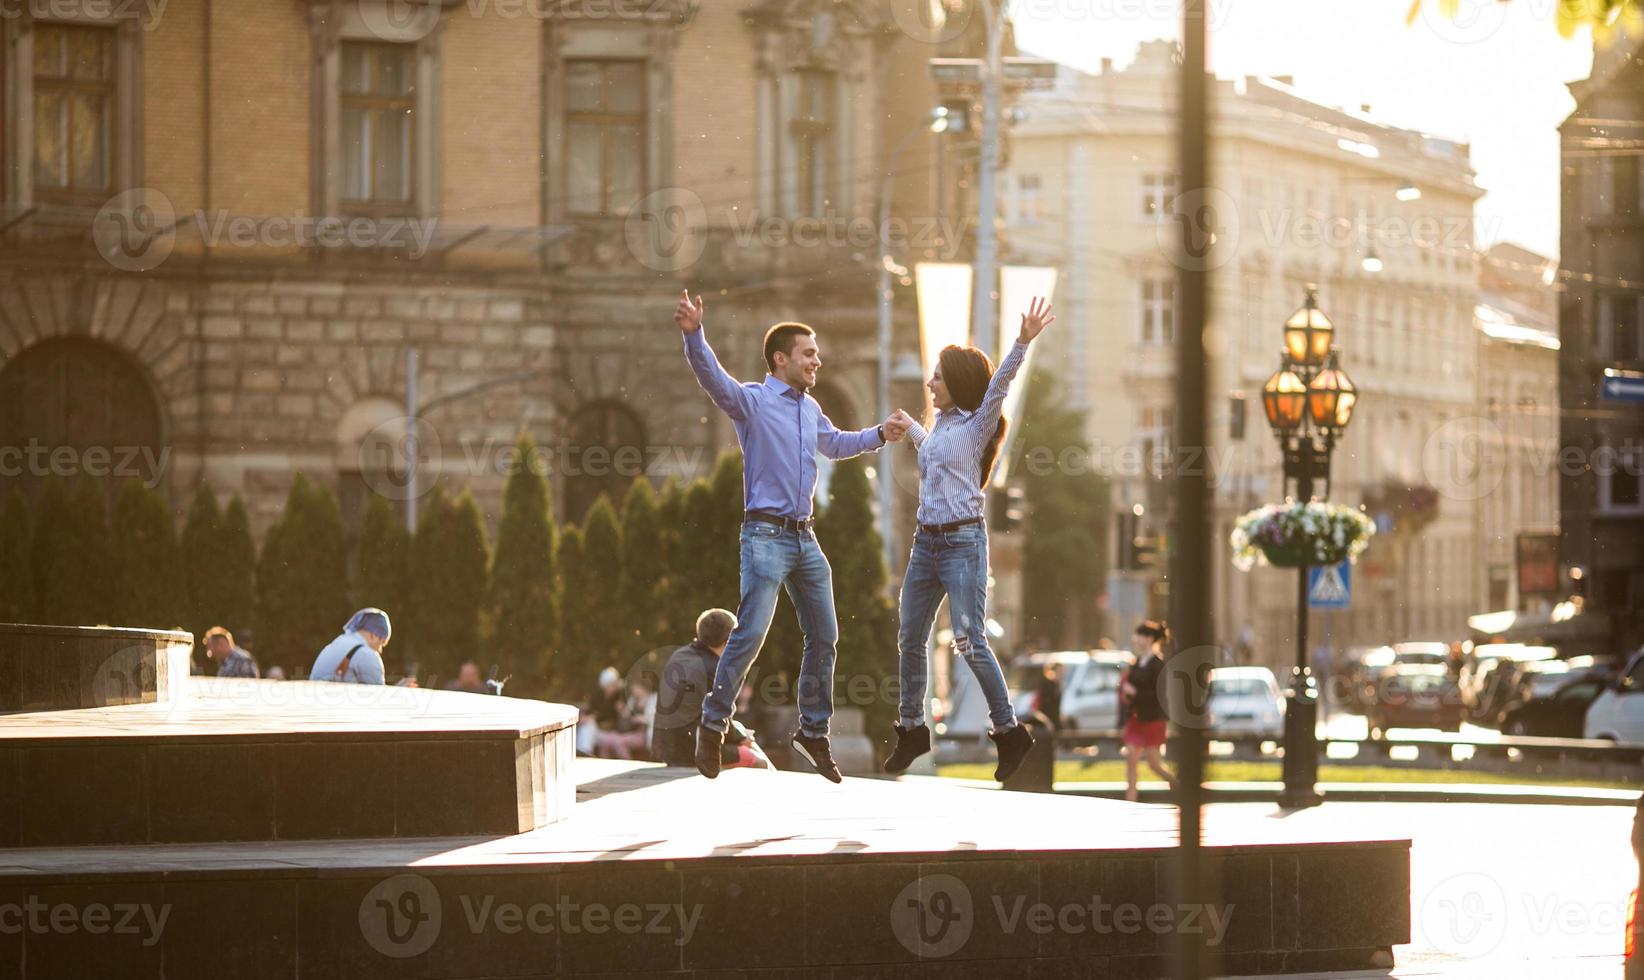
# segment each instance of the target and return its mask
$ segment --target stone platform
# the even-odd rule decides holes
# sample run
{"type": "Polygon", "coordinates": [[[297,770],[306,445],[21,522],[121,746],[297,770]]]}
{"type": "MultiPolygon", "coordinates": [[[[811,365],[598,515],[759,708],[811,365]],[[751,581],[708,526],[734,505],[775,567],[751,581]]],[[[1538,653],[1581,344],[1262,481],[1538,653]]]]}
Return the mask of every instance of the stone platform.
{"type": "Polygon", "coordinates": [[[482,834],[514,835],[564,819],[573,804],[574,708],[537,701],[395,687],[194,677],[173,678],[174,696],[158,701],[107,707],[0,714],[0,848],[482,834]]]}
{"type": "MultiPolygon", "coordinates": [[[[577,760],[577,806],[566,821],[520,834],[442,838],[0,849],[0,926],[9,907],[63,917],[58,927],[0,931],[0,975],[25,977],[468,978],[573,976],[991,978],[1164,977],[1176,928],[1198,927],[1216,939],[1224,974],[1299,973],[1389,965],[1391,947],[1411,939],[1409,839],[1353,838],[1314,821],[1301,828],[1274,818],[1208,822],[1206,858],[1222,892],[1216,909],[1177,911],[1169,895],[1176,814],[1167,807],[977,789],[926,779],[848,779],[837,787],[812,774],[736,770],[710,782],[685,769],[577,760]],[[126,932],[89,934],[92,907],[132,912],[126,932]]],[[[467,805],[427,780],[407,780],[405,792],[436,795],[448,809],[467,805]]]]}
{"type": "Polygon", "coordinates": [[[45,711],[170,701],[176,687],[188,677],[193,638],[186,632],[141,629],[94,628],[0,623],[0,712],[45,711]]]}

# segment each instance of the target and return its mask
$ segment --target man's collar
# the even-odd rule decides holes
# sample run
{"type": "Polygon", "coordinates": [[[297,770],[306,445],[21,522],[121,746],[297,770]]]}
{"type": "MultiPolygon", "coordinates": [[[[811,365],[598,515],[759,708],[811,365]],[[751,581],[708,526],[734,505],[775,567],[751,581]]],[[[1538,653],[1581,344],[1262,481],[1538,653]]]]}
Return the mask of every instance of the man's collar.
{"type": "Polygon", "coordinates": [[[802,399],[805,393],[801,390],[774,375],[768,373],[765,382],[765,386],[781,395],[802,399]]]}

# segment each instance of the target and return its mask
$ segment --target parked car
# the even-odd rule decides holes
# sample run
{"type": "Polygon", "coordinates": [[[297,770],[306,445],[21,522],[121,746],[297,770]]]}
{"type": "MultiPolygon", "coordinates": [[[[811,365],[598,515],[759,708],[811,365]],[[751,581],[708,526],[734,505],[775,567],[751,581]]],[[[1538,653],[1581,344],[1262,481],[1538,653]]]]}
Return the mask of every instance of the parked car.
{"type": "Polygon", "coordinates": [[[1123,674],[1135,660],[1129,652],[1098,650],[1092,652],[1088,660],[1069,669],[1063,683],[1062,714],[1070,728],[1080,730],[1115,728],[1121,725],[1119,698],[1119,687],[1123,674]]]}
{"type": "Polygon", "coordinates": [[[1397,643],[1393,646],[1394,662],[1400,664],[1436,665],[1443,666],[1447,665],[1448,645],[1442,642],[1432,641],[1413,641],[1397,643]]]}
{"type": "Polygon", "coordinates": [[[1586,715],[1583,734],[1588,738],[1604,739],[1631,745],[1644,745],[1644,650],[1640,650],[1630,658],[1625,671],[1601,691],[1592,703],[1586,715]]]}
{"type": "Polygon", "coordinates": [[[1395,663],[1396,653],[1393,647],[1384,646],[1368,649],[1362,653],[1352,673],[1354,708],[1361,713],[1367,713],[1369,707],[1375,699],[1380,676],[1395,663]]]}
{"type": "Polygon", "coordinates": [[[1498,725],[1506,711],[1519,699],[1520,682],[1529,673],[1529,665],[1557,659],[1557,651],[1551,647],[1504,643],[1480,645],[1474,648],[1471,661],[1463,667],[1461,677],[1461,693],[1470,718],[1475,724],[1490,726],[1498,725]]]}
{"type": "Polygon", "coordinates": [[[1256,666],[1214,668],[1210,673],[1207,711],[1212,734],[1227,735],[1255,735],[1276,740],[1283,738],[1283,697],[1274,674],[1269,668],[1256,666]]]}
{"type": "Polygon", "coordinates": [[[1606,681],[1598,676],[1579,675],[1572,679],[1566,675],[1545,674],[1549,677],[1561,677],[1563,682],[1550,695],[1533,697],[1509,708],[1502,718],[1500,729],[1504,735],[1579,738],[1583,737],[1585,717],[1592,703],[1606,687],[1606,681]]]}
{"type": "Polygon", "coordinates": [[[1457,684],[1449,676],[1445,666],[1436,664],[1396,664],[1379,676],[1375,698],[1367,706],[1367,716],[1372,737],[1382,737],[1392,728],[1431,728],[1458,732],[1465,712],[1457,684]]]}

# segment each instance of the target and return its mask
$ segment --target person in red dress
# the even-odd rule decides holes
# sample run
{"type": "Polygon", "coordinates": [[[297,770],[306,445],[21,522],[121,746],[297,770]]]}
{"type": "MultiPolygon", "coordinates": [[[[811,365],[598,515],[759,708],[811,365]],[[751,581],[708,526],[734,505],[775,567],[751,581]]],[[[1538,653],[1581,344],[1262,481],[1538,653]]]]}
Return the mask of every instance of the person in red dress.
{"type": "Polygon", "coordinates": [[[1124,713],[1123,734],[1127,786],[1125,799],[1136,801],[1139,763],[1144,757],[1150,769],[1174,790],[1173,778],[1163,764],[1161,754],[1168,732],[1168,721],[1162,697],[1164,663],[1170,633],[1163,622],[1148,620],[1138,624],[1132,646],[1139,659],[1127,672],[1121,685],[1122,709],[1124,713]]]}

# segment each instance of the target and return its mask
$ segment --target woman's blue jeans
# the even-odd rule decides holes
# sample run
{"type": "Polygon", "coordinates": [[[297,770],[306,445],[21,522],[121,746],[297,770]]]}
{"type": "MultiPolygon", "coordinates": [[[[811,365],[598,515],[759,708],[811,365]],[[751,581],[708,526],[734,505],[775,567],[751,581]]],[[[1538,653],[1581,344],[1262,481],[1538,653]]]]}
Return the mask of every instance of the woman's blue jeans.
{"type": "Polygon", "coordinates": [[[917,530],[900,596],[900,719],[904,729],[923,724],[927,687],[927,649],[936,614],[944,596],[948,597],[955,652],[965,659],[983,691],[994,732],[1004,731],[1017,723],[1002,670],[990,647],[986,632],[986,604],[988,561],[988,545],[985,525],[977,523],[944,534],[917,530]]]}

